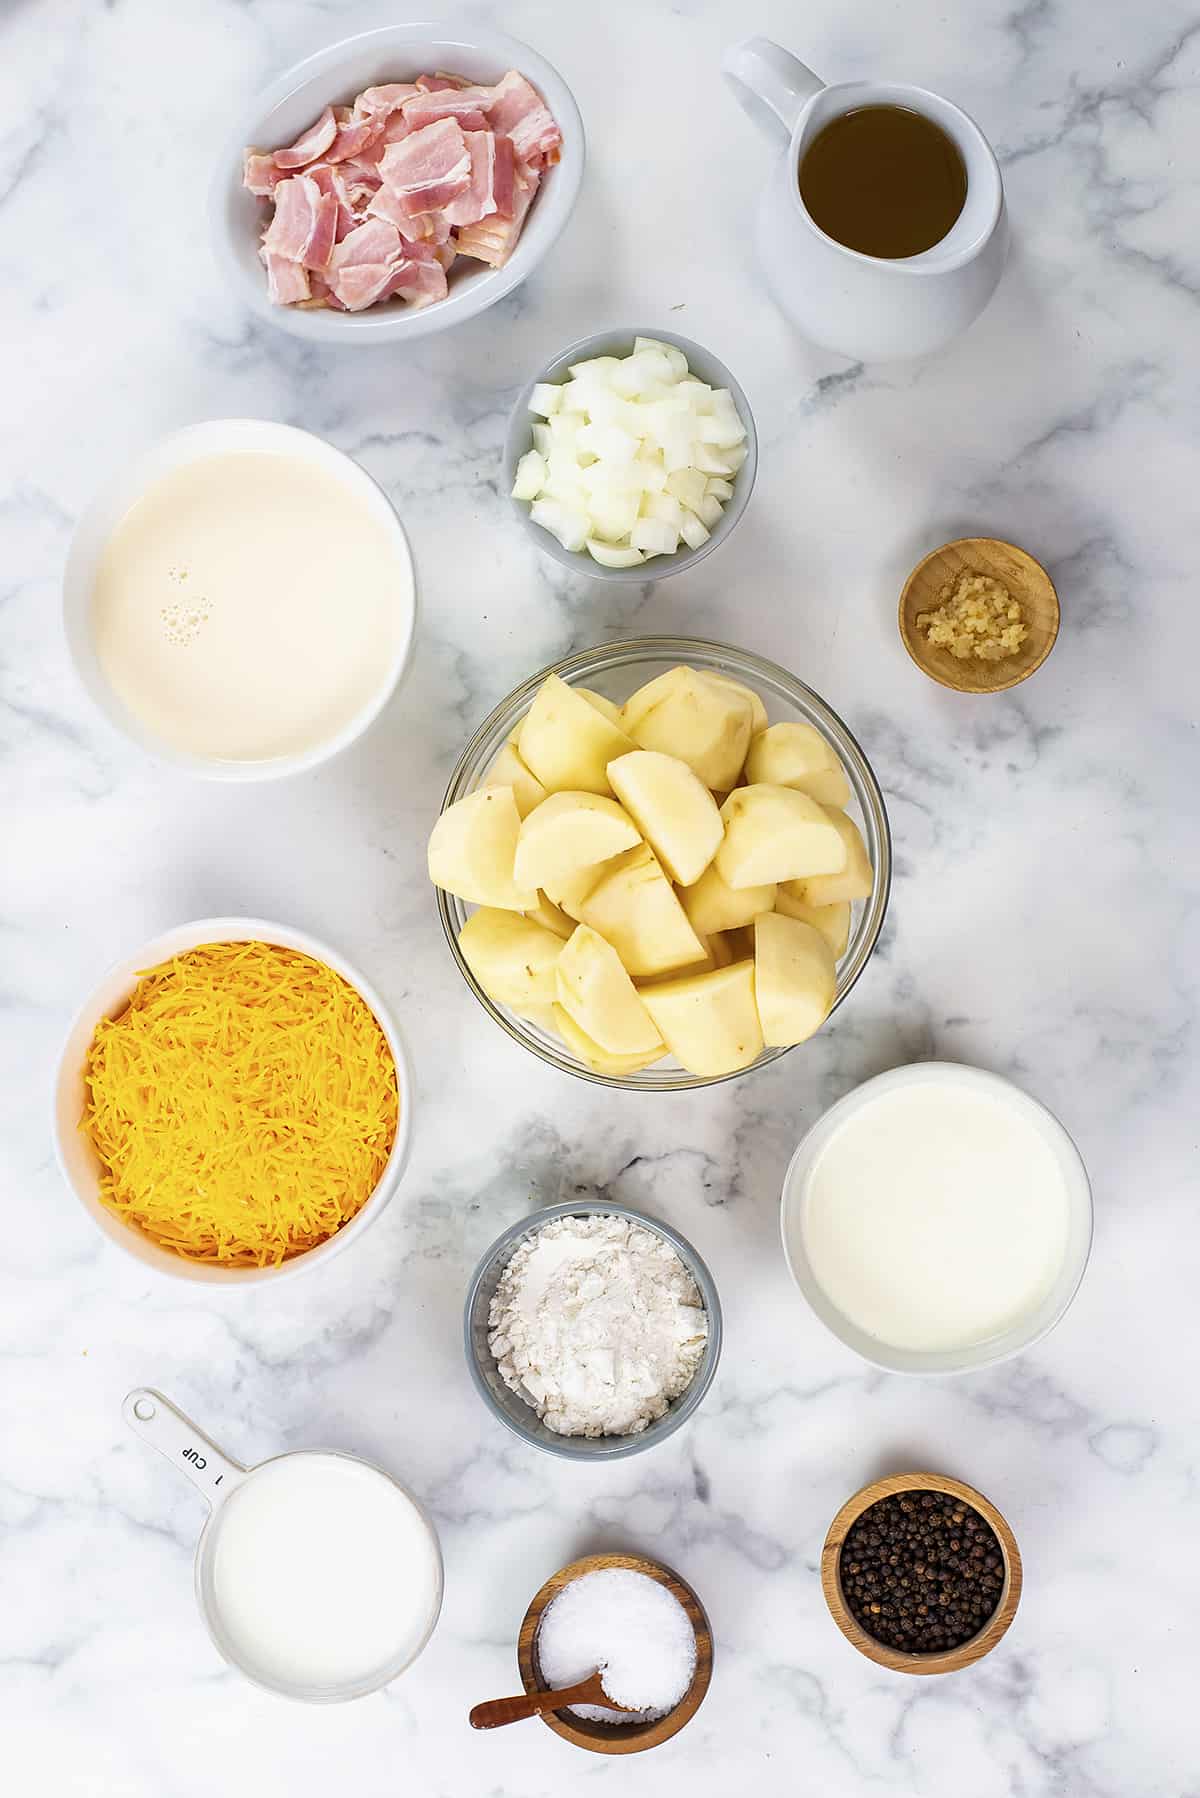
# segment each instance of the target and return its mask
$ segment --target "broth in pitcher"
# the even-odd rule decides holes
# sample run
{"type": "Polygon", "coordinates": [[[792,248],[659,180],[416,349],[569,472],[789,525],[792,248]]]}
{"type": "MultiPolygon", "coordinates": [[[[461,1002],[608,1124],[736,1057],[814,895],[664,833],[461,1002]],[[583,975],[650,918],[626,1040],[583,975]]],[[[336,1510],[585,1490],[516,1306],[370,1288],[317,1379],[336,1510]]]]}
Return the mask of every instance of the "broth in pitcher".
{"type": "Polygon", "coordinates": [[[963,159],[953,140],[926,115],[905,107],[883,104],[855,108],[834,118],[815,136],[799,163],[800,196],[814,222],[841,245],[870,257],[900,259],[921,254],[942,240],[957,221],[967,196],[967,175],[963,159]]]}

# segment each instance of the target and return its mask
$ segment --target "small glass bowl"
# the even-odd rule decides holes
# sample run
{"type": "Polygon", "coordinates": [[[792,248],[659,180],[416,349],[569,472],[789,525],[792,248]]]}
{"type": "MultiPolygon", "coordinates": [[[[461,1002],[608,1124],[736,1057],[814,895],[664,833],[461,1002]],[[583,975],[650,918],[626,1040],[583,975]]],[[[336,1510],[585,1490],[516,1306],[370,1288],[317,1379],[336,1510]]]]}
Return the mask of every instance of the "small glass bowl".
{"type": "MultiPolygon", "coordinates": [[[[820,731],[836,751],[853,793],[848,812],[862,830],[875,878],[871,896],[853,906],[849,943],[839,962],[834,1010],[843,1001],[862,973],[876,945],[885,916],[891,882],[891,840],[882,792],[867,758],[846,725],[818,695],[779,666],[746,650],[701,639],[658,637],[611,643],[580,652],[532,675],[495,708],[469,740],[449,781],[442,810],[475,790],[516,724],[525,715],[546,675],[554,673],[569,685],[583,685],[620,703],[652,678],[681,663],[728,676],[760,694],[772,722],[806,722],[820,731]]],[[[638,1091],[684,1090],[713,1085],[751,1071],[707,1077],[690,1075],[671,1059],[622,1077],[597,1073],[574,1055],[561,1039],[488,998],[459,949],[458,936],[473,907],[443,889],[437,889],[438,909],[450,949],[469,988],[490,1016],[516,1041],[555,1068],[600,1085],[638,1091]]],[[[762,1067],[790,1051],[768,1047],[751,1066],[762,1067]]]]}

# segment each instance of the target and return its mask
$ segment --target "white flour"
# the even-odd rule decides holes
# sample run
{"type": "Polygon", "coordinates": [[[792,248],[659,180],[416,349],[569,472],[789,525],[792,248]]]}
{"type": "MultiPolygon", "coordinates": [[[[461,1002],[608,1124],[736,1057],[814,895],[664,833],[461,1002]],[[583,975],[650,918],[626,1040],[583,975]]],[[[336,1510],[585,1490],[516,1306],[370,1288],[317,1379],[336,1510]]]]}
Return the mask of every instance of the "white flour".
{"type": "Polygon", "coordinates": [[[561,1435],[595,1437],[641,1433],[690,1383],[702,1358],[708,1331],[700,1292],[672,1247],[661,1237],[617,1215],[588,1215],[555,1220],[521,1243],[502,1274],[491,1303],[489,1344],[504,1382],[534,1408],[548,1428],[561,1435]]]}

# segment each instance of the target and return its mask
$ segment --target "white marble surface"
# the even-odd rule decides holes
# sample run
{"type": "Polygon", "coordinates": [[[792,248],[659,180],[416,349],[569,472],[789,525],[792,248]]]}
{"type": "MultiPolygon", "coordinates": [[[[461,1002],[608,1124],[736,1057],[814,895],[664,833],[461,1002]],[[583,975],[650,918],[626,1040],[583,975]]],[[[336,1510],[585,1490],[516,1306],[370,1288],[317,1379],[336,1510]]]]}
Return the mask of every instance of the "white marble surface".
{"type": "Polygon", "coordinates": [[[5,1789],[42,1798],[547,1797],[564,1789],[650,1795],[921,1793],[922,1798],[1175,1798],[1200,1791],[1196,1714],[1200,1404],[1196,1376],[1195,703],[1200,19],[1180,0],[784,5],[761,0],[476,8],[541,47],[573,84],[589,127],[592,160],[577,217],[542,276],[495,312],[409,353],[319,354],[252,322],[215,284],[202,201],[229,106],[302,52],[395,13],[382,5],[223,0],[11,0],[1,16],[4,401],[0,1154],[6,1166],[0,1307],[0,1725],[5,1789]],[[773,1070],[709,1092],[654,1101],[577,1085],[519,1053],[482,1017],[451,968],[422,871],[424,835],[463,737],[514,681],[572,646],[657,629],[722,635],[781,659],[831,699],[871,753],[890,803],[899,870],[881,952],[831,1029],[773,1070]],[[47,1083],[68,1012],[110,957],[185,916],[242,910],[293,921],[343,946],[394,1001],[416,1056],[421,1091],[415,1153],[401,1194],[370,1238],[313,1279],[231,1296],[154,1283],[100,1238],[56,1175],[47,1134],[47,1083]],[[424,589],[420,648],[407,686],[369,743],[321,775],[263,791],[181,784],[112,737],[74,687],[59,631],[56,586],[73,519],[110,463],[178,424],[233,412],[303,423],[356,455],[393,493],[411,532],[424,589]],[[1034,1353],[989,1375],[921,1384],[871,1373],[823,1333],[789,1285],[777,1246],[777,1192],[796,1137],[830,1100],[885,1066],[938,1053],[1007,1071],[1060,1112],[1092,1167],[1099,1219],[1093,1266],[1068,1320],[1034,1353]],[[829,77],[892,73],[940,88],[975,113],[1003,154],[1016,246],[989,313],[950,353],[914,369],[863,370],[806,349],[771,310],[745,254],[765,151],[718,82],[721,46],[751,28],[774,32],[829,77]],[[362,1451],[400,1470],[436,1512],[449,1570],[444,1618],[424,1659],[386,1694],[343,1708],[303,1709],[256,1692],[224,1668],[199,1627],[190,1584],[201,1503],[119,1420],[126,1389],[160,1385],[241,1458],[322,1442],[362,1451]],[[518,1447],[482,1412],[460,1359],[460,1302],[482,1248],[529,1203],[579,1192],[641,1202],[685,1230],[716,1272],[729,1331],[720,1378],[695,1423],[658,1452],[587,1474],[518,1447]],[[632,321],[677,325],[728,360],[753,398],[764,452],[753,508],[729,545],[690,576],[616,593],[538,561],[495,482],[507,406],[525,371],[581,332],[632,321]],[[685,1735],[641,1762],[583,1757],[534,1722],[487,1739],[466,1728],[467,1704],[513,1686],[515,1632],[529,1595],[564,1560],[596,1546],[637,1547],[679,1565],[709,1605],[718,1645],[712,1694],[685,1735]],[[972,1674],[922,1683],[877,1672],[844,1644],[826,1616],[814,1567],[828,1519],[874,1473],[919,1462],[980,1484],[1010,1516],[1026,1556],[1027,1594],[1004,1647],[972,1674]],[[1047,668],[1010,698],[957,701],[910,668],[894,631],[898,583],[924,549],[970,530],[1011,536],[1046,559],[1062,590],[1064,633],[1047,668]]]}

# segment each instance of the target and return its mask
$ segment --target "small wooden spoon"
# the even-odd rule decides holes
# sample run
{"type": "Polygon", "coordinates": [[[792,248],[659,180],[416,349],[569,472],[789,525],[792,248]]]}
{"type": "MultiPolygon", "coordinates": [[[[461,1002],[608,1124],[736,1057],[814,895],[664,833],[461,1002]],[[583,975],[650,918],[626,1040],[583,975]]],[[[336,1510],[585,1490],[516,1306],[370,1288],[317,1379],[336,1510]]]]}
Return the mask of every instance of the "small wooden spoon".
{"type": "Polygon", "coordinates": [[[478,1704],[469,1712],[469,1722],[473,1728],[490,1729],[579,1704],[593,1704],[624,1712],[631,1708],[615,1703],[604,1690],[600,1670],[572,1687],[560,1689],[542,1689],[478,1704]]]}

